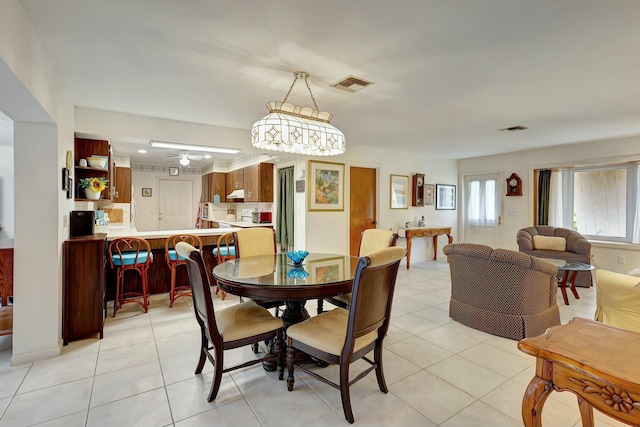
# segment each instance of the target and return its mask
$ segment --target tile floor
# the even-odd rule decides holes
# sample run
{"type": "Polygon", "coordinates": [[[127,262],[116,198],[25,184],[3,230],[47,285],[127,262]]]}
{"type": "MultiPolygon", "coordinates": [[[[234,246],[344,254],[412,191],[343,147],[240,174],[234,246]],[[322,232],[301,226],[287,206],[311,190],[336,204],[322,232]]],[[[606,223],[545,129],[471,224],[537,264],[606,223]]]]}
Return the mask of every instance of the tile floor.
{"type": "MultiPolygon", "coordinates": [[[[212,403],[205,402],[212,378],[209,362],[202,375],[194,375],[199,343],[199,332],[189,299],[182,298],[169,310],[167,294],[154,296],[148,315],[133,305],[125,306],[116,319],[108,317],[103,340],[87,339],[71,343],[60,356],[26,365],[10,367],[10,340],[0,341],[0,426],[180,426],[326,426],[345,425],[338,391],[303,375],[298,375],[293,392],[286,392],[286,381],[279,382],[275,373],[266,372],[258,365],[224,375],[218,398],[212,403]]],[[[373,373],[352,387],[352,402],[357,426],[522,426],[520,407],[523,393],[534,372],[534,359],[517,350],[515,341],[493,336],[461,325],[447,317],[450,286],[448,264],[441,262],[416,263],[408,272],[403,265],[399,273],[390,332],[386,340],[384,365],[389,394],[380,393],[373,373]]],[[[544,409],[543,426],[580,426],[579,415],[574,394],[553,392],[544,409]]],[[[563,323],[576,316],[592,318],[595,308],[595,289],[579,288],[580,301],[570,296],[570,306],[565,306],[557,293],[563,323]]],[[[226,360],[231,362],[253,355],[246,347],[226,353],[226,360]]],[[[623,425],[596,411],[596,426],[623,425]]],[[[238,299],[230,295],[224,301],[214,297],[216,308],[236,303],[238,299]]],[[[336,376],[336,367],[328,367],[322,373],[336,376]]],[[[308,311],[315,313],[315,300],[307,303],[308,311]]]]}

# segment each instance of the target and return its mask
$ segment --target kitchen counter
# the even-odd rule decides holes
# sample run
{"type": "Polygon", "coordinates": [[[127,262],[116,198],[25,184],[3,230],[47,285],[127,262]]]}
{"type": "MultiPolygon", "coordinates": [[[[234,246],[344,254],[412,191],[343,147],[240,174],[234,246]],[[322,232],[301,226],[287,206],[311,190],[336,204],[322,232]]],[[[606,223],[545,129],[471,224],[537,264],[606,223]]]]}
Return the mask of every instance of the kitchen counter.
{"type": "MultiPolygon", "coordinates": [[[[273,228],[273,223],[256,223],[245,221],[229,221],[223,220],[221,221],[212,221],[221,224],[225,224],[233,228],[243,228],[262,227],[266,227],[273,228]]],[[[230,229],[227,226],[226,230],[230,229]]]]}
{"type": "Polygon", "coordinates": [[[118,226],[112,227],[110,226],[107,230],[107,239],[111,240],[122,237],[136,237],[146,239],[163,239],[175,234],[191,234],[203,237],[206,236],[219,236],[226,233],[236,231],[240,227],[235,227],[221,229],[217,228],[205,229],[192,229],[174,230],[152,231],[139,231],[133,226],[118,226]]]}

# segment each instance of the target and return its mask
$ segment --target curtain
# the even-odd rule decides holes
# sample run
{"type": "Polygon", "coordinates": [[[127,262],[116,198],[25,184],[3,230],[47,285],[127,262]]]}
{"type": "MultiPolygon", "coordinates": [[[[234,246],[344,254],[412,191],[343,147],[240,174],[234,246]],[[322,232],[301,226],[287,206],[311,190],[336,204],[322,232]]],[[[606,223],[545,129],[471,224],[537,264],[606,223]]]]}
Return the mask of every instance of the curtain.
{"type": "Polygon", "coordinates": [[[562,186],[563,173],[560,171],[555,171],[551,174],[550,185],[549,212],[548,225],[559,227],[564,227],[563,209],[562,186]]]}
{"type": "Polygon", "coordinates": [[[537,221],[537,225],[548,225],[549,223],[550,190],[551,170],[540,170],[538,174],[538,202],[537,221]]]}
{"type": "Polygon", "coordinates": [[[278,170],[278,188],[276,220],[276,238],[281,247],[287,250],[294,247],[294,188],[295,184],[294,175],[294,167],[288,167],[278,170]]]}

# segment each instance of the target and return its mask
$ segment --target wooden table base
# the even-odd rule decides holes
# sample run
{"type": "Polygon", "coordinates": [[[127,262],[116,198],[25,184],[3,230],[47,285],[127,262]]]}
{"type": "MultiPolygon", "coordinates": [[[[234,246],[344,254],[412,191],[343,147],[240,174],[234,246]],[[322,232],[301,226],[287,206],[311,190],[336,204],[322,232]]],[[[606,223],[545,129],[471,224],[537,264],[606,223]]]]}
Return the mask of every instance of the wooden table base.
{"type": "Polygon", "coordinates": [[[405,229],[405,234],[407,246],[406,265],[407,270],[410,269],[410,260],[411,254],[412,238],[417,237],[432,237],[433,249],[434,253],[433,260],[437,260],[438,235],[447,235],[449,244],[453,243],[453,238],[451,234],[451,227],[439,227],[435,228],[425,227],[417,227],[415,228],[409,228],[405,229]]]}

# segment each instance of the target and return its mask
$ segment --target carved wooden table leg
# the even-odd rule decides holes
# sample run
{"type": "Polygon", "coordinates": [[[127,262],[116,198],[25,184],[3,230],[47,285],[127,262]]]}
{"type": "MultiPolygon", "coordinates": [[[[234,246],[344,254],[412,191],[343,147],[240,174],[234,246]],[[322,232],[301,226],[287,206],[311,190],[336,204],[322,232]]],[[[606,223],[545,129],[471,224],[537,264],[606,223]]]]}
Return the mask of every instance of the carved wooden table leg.
{"type": "Polygon", "coordinates": [[[406,267],[408,271],[410,269],[410,265],[411,247],[411,239],[413,239],[409,236],[408,235],[406,239],[407,245],[406,263],[406,267]]]}
{"type": "Polygon", "coordinates": [[[577,397],[580,412],[582,421],[582,427],[589,427],[594,426],[593,409],[592,405],[590,403],[578,396],[578,399],[577,397]]]}
{"type": "Polygon", "coordinates": [[[525,427],[541,427],[542,419],[542,410],[547,398],[553,390],[552,380],[553,364],[542,359],[536,359],[536,376],[532,379],[527,388],[524,395],[522,405],[522,414],[525,427]]]}
{"type": "Polygon", "coordinates": [[[432,238],[433,246],[433,251],[434,251],[433,255],[433,259],[434,261],[437,260],[437,253],[438,239],[438,235],[434,235],[432,238]]]}

